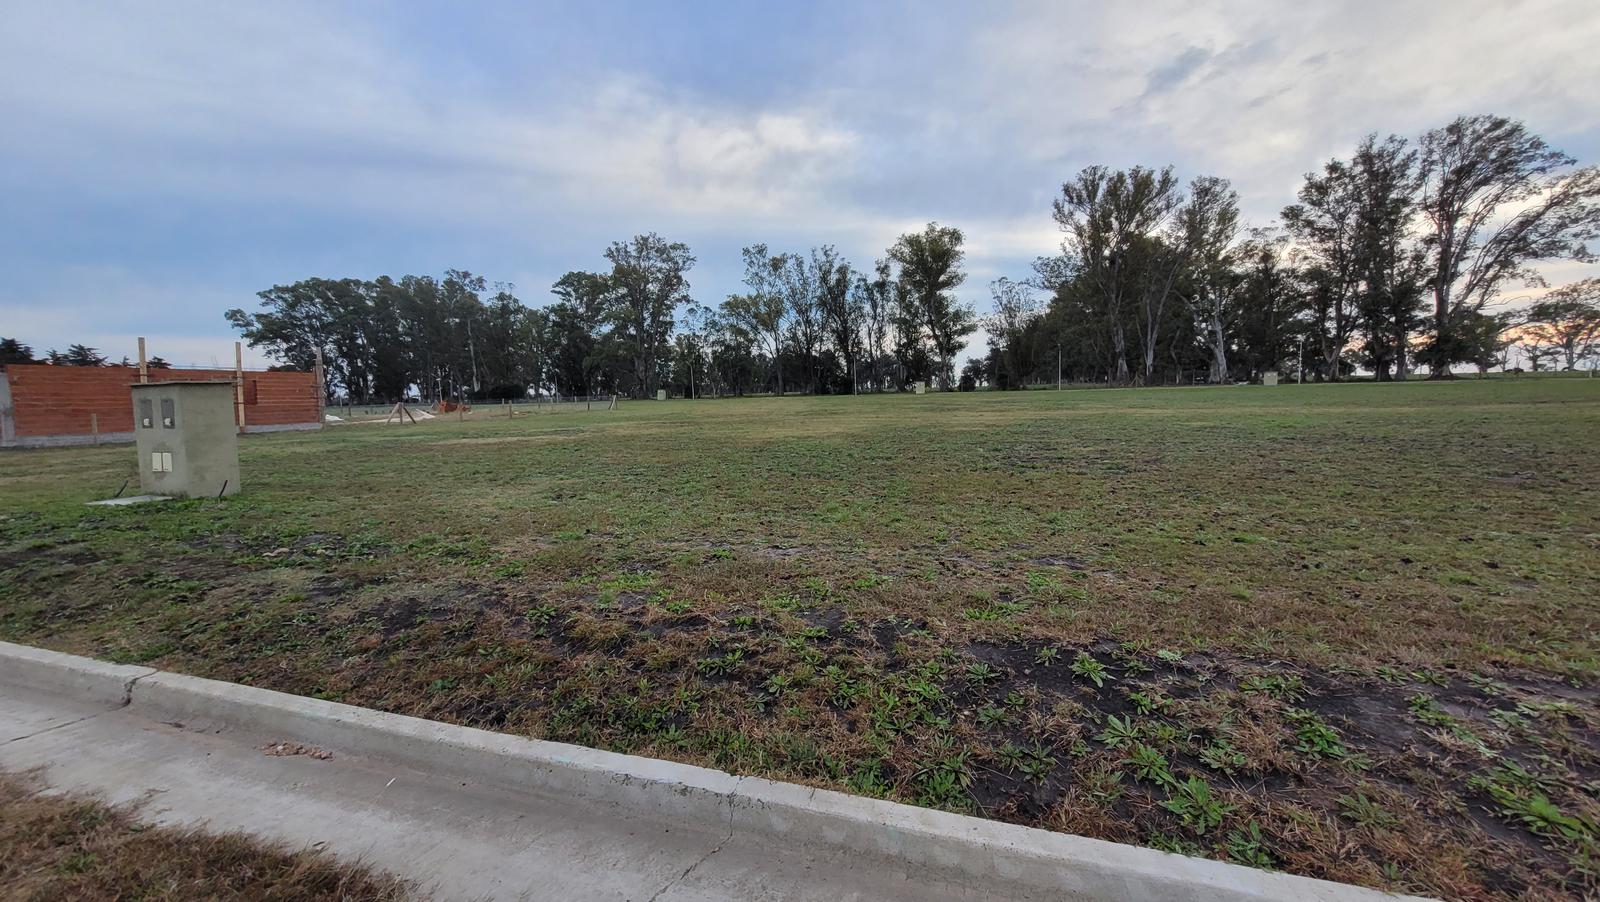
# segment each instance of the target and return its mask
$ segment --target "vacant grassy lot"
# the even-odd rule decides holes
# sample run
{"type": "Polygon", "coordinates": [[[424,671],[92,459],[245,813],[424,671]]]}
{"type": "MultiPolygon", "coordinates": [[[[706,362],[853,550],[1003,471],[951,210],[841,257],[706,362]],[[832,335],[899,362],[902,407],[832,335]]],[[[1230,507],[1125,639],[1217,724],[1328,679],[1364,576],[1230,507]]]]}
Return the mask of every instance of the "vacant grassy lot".
{"type": "Polygon", "coordinates": [[[1450,383],[629,403],[617,412],[496,418],[490,410],[403,426],[361,425],[242,441],[245,494],[228,500],[89,509],[135,472],[129,447],[0,454],[0,637],[527,735],[670,758],[1306,874],[1451,897],[1552,898],[1600,892],[1600,379],[1529,379],[1450,383]]]}

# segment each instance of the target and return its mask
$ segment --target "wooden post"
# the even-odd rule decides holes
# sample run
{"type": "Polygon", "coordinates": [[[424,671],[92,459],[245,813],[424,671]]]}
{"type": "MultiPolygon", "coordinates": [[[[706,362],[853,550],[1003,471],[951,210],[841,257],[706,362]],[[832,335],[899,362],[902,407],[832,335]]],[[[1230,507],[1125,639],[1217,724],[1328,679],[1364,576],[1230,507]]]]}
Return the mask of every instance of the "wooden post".
{"type": "Polygon", "coordinates": [[[320,428],[325,422],[325,411],[326,389],[324,382],[325,373],[322,350],[318,347],[315,352],[315,358],[313,374],[317,401],[317,423],[320,428]]]}
{"type": "Polygon", "coordinates": [[[137,338],[138,354],[139,383],[144,384],[149,382],[147,358],[146,355],[146,342],[144,337],[141,336],[137,338]]]}
{"type": "Polygon", "coordinates": [[[244,434],[246,423],[244,375],[242,364],[242,342],[235,341],[235,374],[236,396],[236,424],[239,434],[244,434]]]}
{"type": "Polygon", "coordinates": [[[93,444],[97,446],[100,444],[99,438],[98,421],[98,414],[91,411],[91,428],[93,436],[93,444]]]}

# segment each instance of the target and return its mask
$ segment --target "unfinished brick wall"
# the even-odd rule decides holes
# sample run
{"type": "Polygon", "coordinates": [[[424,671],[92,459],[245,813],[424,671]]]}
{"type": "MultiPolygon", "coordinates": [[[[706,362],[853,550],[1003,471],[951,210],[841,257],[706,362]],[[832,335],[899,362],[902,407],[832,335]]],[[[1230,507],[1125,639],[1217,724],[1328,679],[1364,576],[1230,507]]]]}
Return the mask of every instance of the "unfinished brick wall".
{"type": "MultiPolygon", "coordinates": [[[[137,366],[82,367],[39,365],[8,365],[0,368],[0,447],[88,443],[94,441],[95,423],[102,442],[132,441],[134,429],[130,385],[139,380],[137,366]]],[[[245,371],[244,431],[248,432],[319,428],[321,424],[318,391],[313,373],[245,371]]],[[[150,369],[149,381],[184,380],[214,380],[232,383],[234,375],[232,371],[196,369],[150,369]]]]}

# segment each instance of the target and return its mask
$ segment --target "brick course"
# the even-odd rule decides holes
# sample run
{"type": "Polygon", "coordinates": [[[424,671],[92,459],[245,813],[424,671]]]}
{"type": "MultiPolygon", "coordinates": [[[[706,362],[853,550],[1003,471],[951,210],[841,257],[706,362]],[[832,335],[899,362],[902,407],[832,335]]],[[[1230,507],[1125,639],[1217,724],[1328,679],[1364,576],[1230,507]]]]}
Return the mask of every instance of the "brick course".
{"type": "MultiPolygon", "coordinates": [[[[10,437],[17,443],[59,437],[92,435],[92,414],[97,414],[100,434],[131,433],[134,429],[130,385],[138,381],[138,367],[113,366],[87,367],[16,364],[0,367],[0,376],[8,382],[14,435],[10,437]]],[[[312,428],[320,426],[317,390],[313,373],[253,371],[244,372],[248,397],[253,394],[255,403],[245,405],[245,426],[300,426],[312,428]]],[[[200,369],[150,369],[150,382],[174,380],[213,380],[233,383],[233,371],[200,369]]]]}

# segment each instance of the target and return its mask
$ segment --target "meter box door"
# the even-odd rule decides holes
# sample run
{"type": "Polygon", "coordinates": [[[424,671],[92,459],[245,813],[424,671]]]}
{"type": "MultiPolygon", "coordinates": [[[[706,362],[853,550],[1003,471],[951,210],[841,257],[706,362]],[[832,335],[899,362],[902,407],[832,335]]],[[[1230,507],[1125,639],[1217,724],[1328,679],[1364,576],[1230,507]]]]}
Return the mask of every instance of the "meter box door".
{"type": "Polygon", "coordinates": [[[238,493],[240,487],[235,412],[235,387],[232,382],[210,381],[171,381],[133,384],[134,429],[142,493],[180,497],[213,497],[238,493]]]}

